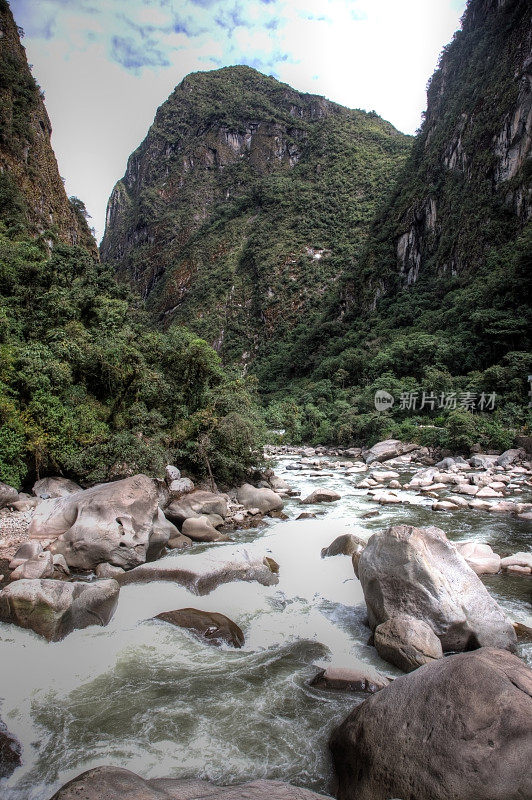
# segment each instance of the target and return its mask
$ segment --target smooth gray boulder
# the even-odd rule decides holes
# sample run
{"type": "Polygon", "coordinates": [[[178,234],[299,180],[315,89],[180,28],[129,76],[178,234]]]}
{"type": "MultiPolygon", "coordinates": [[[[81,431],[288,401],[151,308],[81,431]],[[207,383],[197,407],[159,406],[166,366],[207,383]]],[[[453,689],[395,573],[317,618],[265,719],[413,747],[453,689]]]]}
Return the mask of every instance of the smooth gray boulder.
{"type": "Polygon", "coordinates": [[[9,485],[2,482],[0,482],[0,509],[4,508],[11,505],[19,500],[19,494],[17,490],[9,485]]]}
{"type": "Polygon", "coordinates": [[[119,585],[115,580],[100,580],[89,583],[83,582],[65,582],[54,580],[27,580],[23,579],[10,584],[0,592],[0,620],[18,625],[23,628],[29,628],[50,641],[58,641],[74,630],[97,624],[102,626],[108,624],[115,610],[118,601],[119,585]]]}
{"type": "Polygon", "coordinates": [[[335,491],[323,488],[319,488],[314,491],[304,499],[300,500],[302,504],[310,504],[335,502],[341,499],[341,495],[336,492],[335,491]]]}
{"type": "Polygon", "coordinates": [[[33,487],[33,494],[37,497],[47,499],[67,496],[74,493],[82,490],[80,486],[72,480],[62,477],[47,477],[37,481],[33,487]]]}
{"type": "Polygon", "coordinates": [[[204,611],[192,608],[185,608],[173,611],[163,612],[157,615],[156,618],[176,626],[184,628],[194,633],[201,639],[205,639],[210,643],[219,645],[224,643],[237,648],[241,648],[245,641],[244,634],[238,625],[225,615],[218,613],[204,611]]]}
{"type": "Polygon", "coordinates": [[[339,554],[351,556],[355,553],[362,550],[366,545],[367,542],[353,534],[343,534],[335,539],[328,547],[321,550],[321,558],[339,555],[339,554]]]}
{"type": "Polygon", "coordinates": [[[326,796],[279,781],[259,780],[237,786],[219,787],[205,781],[190,779],[162,778],[146,780],[128,770],[113,766],[100,766],[82,773],[59,789],[50,800],[201,800],[208,797],[213,800],[328,800],[326,796]]]}
{"type": "Polygon", "coordinates": [[[278,565],[270,558],[250,557],[245,554],[240,555],[236,553],[230,555],[227,561],[220,561],[220,552],[210,550],[199,554],[181,555],[177,557],[170,555],[155,562],[145,564],[125,573],[117,578],[121,585],[159,581],[172,581],[184,586],[196,595],[205,595],[212,591],[219,585],[237,580],[248,581],[256,581],[262,585],[270,586],[278,583],[278,565]]]}
{"type": "Polygon", "coordinates": [[[363,453],[364,461],[369,465],[375,462],[381,462],[395,458],[420,449],[422,446],[411,443],[404,443],[398,440],[391,439],[376,443],[367,452],[363,453]]]}
{"type": "Polygon", "coordinates": [[[169,539],[179,534],[175,526],[166,519],[159,506],[159,492],[157,484],[145,475],[138,475],[118,481],[102,484],[62,497],[43,501],[35,511],[28,531],[31,538],[53,540],[49,548],[53,554],[63,554],[70,568],[90,570],[103,562],[129,569],[160,555],[169,539]]]}
{"type": "Polygon", "coordinates": [[[496,460],[495,463],[499,466],[505,467],[518,461],[526,457],[526,453],[521,449],[509,449],[501,454],[496,460]]]}
{"type": "Polygon", "coordinates": [[[405,800],[517,800],[532,797],[532,739],[530,725],[532,717],[532,671],[519,659],[506,651],[483,647],[476,651],[455,655],[435,661],[393,681],[390,685],[358,706],[334,732],[330,744],[338,782],[338,800],[387,800],[394,798],[405,800]]]}
{"type": "Polygon", "coordinates": [[[259,513],[264,514],[277,510],[282,510],[284,503],[282,498],[272,490],[267,488],[257,488],[249,484],[244,484],[238,488],[236,493],[237,501],[247,509],[258,509],[259,513]]]}
{"type": "Polygon", "coordinates": [[[374,642],[379,656],[405,672],[410,672],[443,656],[442,644],[429,625],[421,620],[413,618],[405,614],[401,614],[377,626],[374,635],[374,642]]]}
{"type": "Polygon", "coordinates": [[[184,521],[182,527],[182,534],[186,537],[195,541],[205,542],[228,541],[228,538],[225,534],[219,533],[206,516],[201,516],[196,518],[189,518],[184,521]]]}
{"type": "Polygon", "coordinates": [[[435,527],[421,528],[399,525],[373,535],[360,555],[356,567],[366,602],[371,629],[400,614],[407,614],[428,624],[440,640],[444,651],[460,651],[486,646],[514,649],[516,645],[516,636],[511,622],[441,529],[435,527]]]}
{"type": "Polygon", "coordinates": [[[173,522],[180,525],[187,519],[197,517],[203,515],[216,514],[225,519],[228,513],[227,496],[203,490],[195,490],[175,500],[172,500],[164,510],[166,516],[173,522]]]}

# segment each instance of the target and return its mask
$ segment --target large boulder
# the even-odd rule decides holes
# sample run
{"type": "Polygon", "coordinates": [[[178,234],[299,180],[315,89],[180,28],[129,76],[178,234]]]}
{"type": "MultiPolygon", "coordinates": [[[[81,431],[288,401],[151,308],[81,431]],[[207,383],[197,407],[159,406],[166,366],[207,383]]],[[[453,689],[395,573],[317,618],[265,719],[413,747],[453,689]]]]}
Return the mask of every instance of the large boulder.
{"type": "Polygon", "coordinates": [[[173,522],[180,525],[187,519],[201,516],[202,515],[216,514],[224,518],[228,515],[227,496],[203,490],[195,490],[177,499],[173,499],[165,509],[166,516],[173,522]]]}
{"type": "Polygon", "coordinates": [[[161,778],[146,780],[128,770],[113,766],[100,766],[82,773],[59,789],[50,800],[200,800],[207,797],[211,800],[324,800],[325,796],[278,781],[258,780],[238,786],[218,787],[205,781],[192,779],[161,778]]]}
{"type": "Polygon", "coordinates": [[[501,557],[493,551],[489,544],[471,541],[469,542],[457,543],[456,547],[462,556],[477,575],[486,574],[495,574],[499,572],[501,568],[501,557]]]}
{"type": "Polygon", "coordinates": [[[52,578],[54,571],[54,564],[52,552],[44,551],[27,560],[25,560],[14,569],[10,576],[11,581],[26,579],[41,579],[52,578]]]}
{"type": "Polygon", "coordinates": [[[427,623],[404,614],[401,614],[377,626],[375,630],[374,638],[375,646],[380,657],[406,672],[410,672],[422,665],[429,663],[443,656],[441,642],[427,623]]]}
{"type": "Polygon", "coordinates": [[[58,641],[74,630],[97,624],[106,625],[112,617],[118,601],[119,585],[115,580],[98,580],[90,583],[82,582],[65,582],[54,580],[27,580],[23,579],[10,584],[0,592],[0,620],[18,625],[23,628],[29,628],[50,641],[58,641]]]}
{"type": "Polygon", "coordinates": [[[420,449],[420,445],[409,443],[403,443],[398,440],[389,439],[375,444],[366,452],[362,455],[367,465],[369,465],[375,462],[382,462],[420,449]]]}
{"type": "Polygon", "coordinates": [[[54,554],[59,553],[64,556],[69,567],[85,570],[93,569],[100,563],[105,562],[128,569],[132,568],[162,553],[168,540],[179,533],[175,526],[166,519],[159,506],[159,490],[154,481],[144,475],[137,475],[119,481],[103,484],[62,497],[43,501],[36,510],[29,528],[29,537],[39,539],[53,539],[50,549],[54,554]]]}
{"type": "Polygon", "coordinates": [[[530,724],[532,717],[532,672],[521,660],[505,651],[483,648],[474,652],[454,655],[434,662],[398,679],[357,707],[334,733],[330,745],[339,782],[338,800],[388,800],[395,797],[404,800],[467,800],[522,800],[532,796],[532,738],[530,724]]]}
{"type": "Polygon", "coordinates": [[[247,509],[257,509],[262,514],[266,514],[272,511],[278,510],[282,510],[284,504],[282,498],[272,490],[267,488],[257,488],[249,484],[244,484],[237,489],[237,501],[247,509]]]}
{"type": "Polygon", "coordinates": [[[509,449],[501,454],[496,460],[495,463],[499,466],[507,467],[512,464],[521,459],[526,457],[524,450],[518,449],[509,449]]]}
{"type": "Polygon", "coordinates": [[[227,644],[236,648],[241,648],[245,640],[243,632],[238,625],[225,615],[218,613],[204,611],[192,608],[185,608],[177,610],[159,613],[156,618],[186,629],[213,644],[227,644]]]}
{"type": "Polygon", "coordinates": [[[37,481],[33,487],[33,494],[37,497],[47,499],[67,496],[74,493],[81,491],[81,487],[72,480],[62,477],[47,477],[37,481]]]}
{"type": "Polygon", "coordinates": [[[182,534],[186,537],[195,541],[206,542],[225,541],[229,540],[227,536],[218,532],[206,516],[200,516],[195,518],[189,518],[185,520],[182,526],[182,534]]]}
{"type": "Polygon", "coordinates": [[[16,489],[7,484],[0,482],[0,509],[11,505],[19,500],[19,495],[16,489]]]}
{"type": "Polygon", "coordinates": [[[341,495],[336,492],[335,491],[323,488],[319,488],[314,491],[304,499],[300,500],[303,504],[313,504],[325,502],[335,502],[341,499],[341,495]]]}
{"type": "Polygon", "coordinates": [[[14,771],[21,763],[21,747],[18,741],[8,730],[0,718],[0,779],[11,775],[14,771]]]}
{"type": "Polygon", "coordinates": [[[391,682],[388,678],[371,669],[359,669],[351,667],[336,667],[333,664],[319,671],[314,678],[310,681],[310,685],[320,689],[338,691],[374,693],[381,690],[391,682]]]}
{"type": "Polygon", "coordinates": [[[221,561],[219,552],[213,553],[211,550],[200,554],[175,557],[170,555],[153,563],[144,564],[117,577],[121,585],[159,581],[171,581],[184,586],[196,595],[206,595],[222,584],[238,580],[247,581],[256,581],[262,585],[268,586],[278,584],[278,566],[271,558],[252,558],[244,554],[240,557],[235,554],[231,560],[221,561]]]}
{"type": "Polygon", "coordinates": [[[371,629],[402,613],[426,622],[440,640],[444,651],[460,651],[485,646],[513,649],[516,644],[516,636],[511,623],[495,600],[490,595],[478,577],[446,537],[444,532],[436,527],[420,528],[404,525],[398,525],[373,535],[358,558],[357,571],[363,589],[371,629]]]}

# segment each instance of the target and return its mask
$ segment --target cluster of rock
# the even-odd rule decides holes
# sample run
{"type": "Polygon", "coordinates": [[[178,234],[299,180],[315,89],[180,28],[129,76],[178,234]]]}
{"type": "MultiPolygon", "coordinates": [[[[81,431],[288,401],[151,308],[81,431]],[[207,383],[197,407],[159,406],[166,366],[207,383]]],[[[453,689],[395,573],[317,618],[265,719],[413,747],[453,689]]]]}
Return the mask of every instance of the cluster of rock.
{"type": "Polygon", "coordinates": [[[172,580],[180,583],[196,594],[205,594],[221,583],[233,580],[256,580],[268,586],[277,581],[278,565],[270,558],[246,558],[224,562],[208,554],[188,559],[186,565],[176,558],[160,558],[170,550],[188,548],[195,542],[229,541],[229,537],[221,529],[230,529],[240,523],[283,511],[283,497],[271,487],[286,495],[291,489],[268,469],[259,488],[245,483],[231,495],[196,488],[190,479],[182,476],[176,467],[168,465],[164,481],[138,475],[84,489],[66,478],[46,478],[35,483],[33,496],[22,496],[9,486],[0,483],[0,503],[17,511],[33,510],[28,541],[20,546],[9,564],[10,582],[0,593],[0,619],[33,630],[51,641],[56,641],[75,629],[94,624],[107,625],[115,609],[121,584],[159,580],[172,580]]]}

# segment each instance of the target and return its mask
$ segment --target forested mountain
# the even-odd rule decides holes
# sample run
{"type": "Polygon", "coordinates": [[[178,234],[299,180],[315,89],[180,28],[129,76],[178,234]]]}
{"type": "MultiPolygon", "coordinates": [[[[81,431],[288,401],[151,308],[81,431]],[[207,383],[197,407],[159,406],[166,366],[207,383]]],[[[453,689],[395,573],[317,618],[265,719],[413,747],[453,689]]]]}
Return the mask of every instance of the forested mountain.
{"type": "Polygon", "coordinates": [[[375,114],[349,110],[319,97],[301,93],[250,68],[242,66],[189,75],[159,109],[147,137],[129,159],[125,177],[118,182],[109,201],[106,232],[101,247],[102,259],[113,261],[120,277],[125,278],[147,299],[147,306],[160,314],[163,325],[172,320],[189,325],[217,348],[226,362],[257,363],[273,349],[282,347],[292,328],[302,321],[311,326],[327,306],[332,290],[348,264],[356,261],[378,203],[387,194],[412,142],[375,114]]]}
{"type": "Polygon", "coordinates": [[[37,476],[60,473],[86,483],[125,476],[141,471],[156,475],[164,473],[164,465],[175,460],[198,476],[210,467],[221,481],[235,480],[257,462],[262,424],[245,380],[222,369],[219,358],[210,345],[180,326],[157,332],[138,300],[117,282],[111,269],[98,261],[96,247],[85,222],[82,202],[68,203],[50,143],[50,127],[43,101],[29,68],[8,4],[0,0],[0,262],[0,479],[18,487],[30,487],[37,476]]]}

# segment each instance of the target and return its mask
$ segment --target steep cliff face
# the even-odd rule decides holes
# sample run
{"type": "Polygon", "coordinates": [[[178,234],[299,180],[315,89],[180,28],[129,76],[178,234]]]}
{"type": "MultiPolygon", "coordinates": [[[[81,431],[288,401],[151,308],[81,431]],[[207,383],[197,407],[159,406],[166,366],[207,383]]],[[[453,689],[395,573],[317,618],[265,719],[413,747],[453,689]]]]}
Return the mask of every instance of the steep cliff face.
{"type": "Polygon", "coordinates": [[[189,75],[158,110],[153,126],[137,151],[130,157],[124,178],[116,185],[108,205],[106,232],[100,249],[103,260],[114,260],[118,273],[129,280],[167,321],[186,322],[216,346],[228,360],[254,360],[273,338],[280,343],[291,327],[315,316],[328,300],[345,262],[357,258],[376,205],[390,187],[409,150],[411,140],[375,115],[346,109],[319,97],[300,93],[245,66],[189,75]]]}
{"type": "Polygon", "coordinates": [[[20,224],[34,234],[44,234],[52,241],[54,236],[63,243],[81,245],[97,257],[97,249],[82,212],[82,207],[72,206],[67,198],[50,142],[51,126],[41,94],[28,65],[25,51],[20,42],[20,34],[6,0],[0,0],[0,215],[7,224],[20,224]]]}
{"type": "Polygon", "coordinates": [[[456,276],[474,273],[490,248],[512,240],[532,216],[531,152],[532,132],[532,37],[530,4],[525,0],[471,0],[462,21],[462,28],[443,52],[439,66],[429,83],[427,112],[410,158],[390,202],[379,218],[379,229],[374,232],[375,246],[369,253],[378,266],[379,276],[373,275],[373,290],[382,292],[384,285],[397,286],[413,286],[422,274],[456,276]],[[386,252],[385,256],[377,255],[379,246],[386,252]]]}

